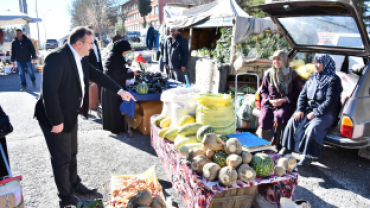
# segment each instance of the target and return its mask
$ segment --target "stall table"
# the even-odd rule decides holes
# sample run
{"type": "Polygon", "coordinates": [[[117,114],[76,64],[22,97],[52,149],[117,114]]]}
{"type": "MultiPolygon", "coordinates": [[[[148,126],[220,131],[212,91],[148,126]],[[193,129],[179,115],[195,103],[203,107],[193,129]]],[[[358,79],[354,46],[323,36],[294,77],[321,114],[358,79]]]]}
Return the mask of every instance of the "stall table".
{"type": "MultiPolygon", "coordinates": [[[[256,196],[263,197],[265,201],[278,206],[281,197],[286,197],[292,199],[294,195],[294,190],[298,182],[298,172],[287,172],[287,174],[281,177],[275,176],[272,174],[266,178],[256,177],[252,182],[246,183],[239,180],[230,187],[225,187],[217,181],[209,181],[201,175],[192,170],[189,162],[174,148],[174,144],[166,139],[162,139],[158,137],[159,128],[154,124],[154,119],[156,115],[151,118],[151,143],[157,154],[164,168],[167,175],[183,201],[186,207],[202,208],[235,207],[250,207],[252,202],[256,196]]],[[[272,152],[268,154],[274,160],[280,157],[277,153],[272,152]]]]}

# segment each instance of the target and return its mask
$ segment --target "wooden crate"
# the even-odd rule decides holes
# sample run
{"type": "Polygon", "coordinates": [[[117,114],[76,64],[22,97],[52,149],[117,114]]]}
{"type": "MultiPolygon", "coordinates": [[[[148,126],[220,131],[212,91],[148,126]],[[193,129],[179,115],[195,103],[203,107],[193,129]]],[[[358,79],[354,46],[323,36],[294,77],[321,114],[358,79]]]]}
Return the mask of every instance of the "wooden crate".
{"type": "Polygon", "coordinates": [[[209,208],[250,208],[256,196],[257,192],[257,186],[250,186],[252,187],[238,188],[230,189],[223,191],[219,193],[213,198],[212,199],[210,203],[209,208]]]}

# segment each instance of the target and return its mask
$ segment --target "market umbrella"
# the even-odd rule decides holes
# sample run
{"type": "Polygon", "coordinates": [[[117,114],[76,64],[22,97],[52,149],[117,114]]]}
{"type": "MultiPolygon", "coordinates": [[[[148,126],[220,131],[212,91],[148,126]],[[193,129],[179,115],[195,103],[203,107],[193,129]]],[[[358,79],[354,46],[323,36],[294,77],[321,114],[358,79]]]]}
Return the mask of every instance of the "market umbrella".
{"type": "Polygon", "coordinates": [[[143,57],[142,54],[140,54],[135,58],[135,62],[138,62],[141,70],[144,71],[140,63],[147,63],[143,57]]]}
{"type": "Polygon", "coordinates": [[[1,11],[0,12],[0,25],[7,25],[20,24],[24,24],[36,22],[40,22],[42,20],[39,18],[33,18],[24,13],[20,12],[16,12],[8,10],[3,10],[1,11]]]}

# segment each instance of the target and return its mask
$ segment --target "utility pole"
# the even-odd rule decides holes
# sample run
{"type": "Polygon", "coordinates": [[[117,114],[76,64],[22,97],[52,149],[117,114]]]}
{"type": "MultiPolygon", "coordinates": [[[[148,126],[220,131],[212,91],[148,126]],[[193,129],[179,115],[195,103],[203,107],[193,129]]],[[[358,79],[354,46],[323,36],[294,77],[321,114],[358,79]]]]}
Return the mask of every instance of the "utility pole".
{"type": "MultiPolygon", "coordinates": [[[[19,0],[19,4],[20,12],[22,12],[26,14],[28,14],[27,3],[27,1],[25,0],[19,0]]],[[[30,31],[29,26],[28,24],[24,26],[25,30],[25,32],[29,37],[30,35],[30,31]]]]}
{"type": "MultiPolygon", "coordinates": [[[[39,24],[37,20],[37,26],[38,36],[38,40],[40,44],[39,28],[39,24]]],[[[37,19],[38,17],[38,13],[37,4],[37,0],[35,0],[36,14],[37,19]]]]}

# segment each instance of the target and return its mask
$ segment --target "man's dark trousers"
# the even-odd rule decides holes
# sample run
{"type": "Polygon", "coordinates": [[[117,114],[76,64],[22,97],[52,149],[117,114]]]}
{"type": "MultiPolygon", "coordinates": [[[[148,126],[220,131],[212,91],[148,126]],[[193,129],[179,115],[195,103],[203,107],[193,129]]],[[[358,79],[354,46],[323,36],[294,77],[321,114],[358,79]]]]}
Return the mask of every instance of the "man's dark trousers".
{"type": "Polygon", "coordinates": [[[51,155],[51,162],[53,169],[54,176],[58,191],[59,197],[63,200],[67,200],[74,192],[73,186],[74,187],[81,182],[81,180],[77,173],[77,153],[78,149],[77,138],[77,122],[71,133],[50,133],[51,129],[47,127],[40,125],[44,134],[49,151],[51,155]]]}

